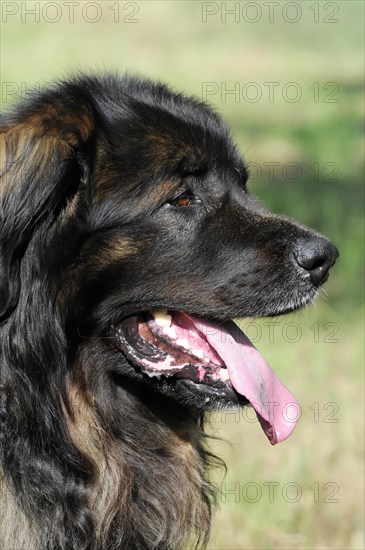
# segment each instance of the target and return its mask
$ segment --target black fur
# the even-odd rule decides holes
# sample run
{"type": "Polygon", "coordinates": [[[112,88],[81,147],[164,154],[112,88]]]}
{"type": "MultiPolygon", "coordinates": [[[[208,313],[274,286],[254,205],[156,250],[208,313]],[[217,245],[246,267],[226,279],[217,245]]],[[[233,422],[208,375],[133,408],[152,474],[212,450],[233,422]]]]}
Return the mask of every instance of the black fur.
{"type": "MultiPolygon", "coordinates": [[[[312,301],[338,253],[324,238],[293,220],[273,215],[246,191],[247,170],[221,118],[202,102],[171,92],[166,86],[135,78],[81,77],[56,85],[19,106],[1,122],[3,167],[0,188],[0,228],[1,461],[4,478],[3,507],[8,501],[4,493],[15,494],[12,515],[14,522],[25,516],[22,534],[8,525],[1,547],[7,550],[24,547],[48,549],[139,549],[154,548],[175,550],[190,541],[205,546],[209,533],[212,490],[206,478],[210,456],[204,448],[202,430],[206,387],[198,389],[185,380],[152,381],[132,366],[112,343],[112,328],[127,316],[155,309],[180,310],[218,320],[241,316],[268,316],[289,312],[312,301]],[[307,267],[298,258],[298,242],[325,249],[320,265],[325,276],[313,278],[315,266],[307,267]],[[175,198],[185,193],[189,197],[187,206],[179,206],[175,198]],[[105,487],[106,479],[113,480],[113,489],[105,487]]],[[[218,397],[211,400],[212,408],[222,405],[218,397]]]]}

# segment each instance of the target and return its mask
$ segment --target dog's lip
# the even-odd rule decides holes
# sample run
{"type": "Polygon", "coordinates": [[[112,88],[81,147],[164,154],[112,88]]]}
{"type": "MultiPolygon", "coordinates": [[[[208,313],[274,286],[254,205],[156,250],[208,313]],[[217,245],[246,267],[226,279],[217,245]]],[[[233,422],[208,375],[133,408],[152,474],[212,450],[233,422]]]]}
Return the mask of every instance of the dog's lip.
{"type": "MultiPolygon", "coordinates": [[[[163,324],[160,310],[152,312],[144,312],[126,317],[114,327],[114,340],[117,348],[121,350],[132,363],[136,367],[145,375],[158,380],[162,377],[169,380],[173,377],[177,379],[186,379],[198,384],[204,384],[215,387],[220,390],[229,389],[233,391],[226,368],[223,362],[210,346],[206,345],[204,354],[200,340],[196,347],[190,347],[188,340],[174,337],[173,328],[163,324]]],[[[165,319],[169,317],[165,309],[165,319]]]]}
{"type": "Polygon", "coordinates": [[[254,408],[262,428],[272,444],[285,440],[292,432],[298,419],[297,412],[298,405],[294,397],[275,374],[262,356],[242,331],[231,320],[218,325],[180,311],[171,312],[164,311],[161,323],[161,312],[156,316],[156,312],[145,313],[144,317],[136,316],[125,319],[115,328],[115,346],[122,351],[132,365],[137,367],[146,375],[154,378],[163,376],[167,380],[186,378],[202,385],[222,383],[249,401],[254,408]],[[176,341],[184,337],[188,340],[189,349],[182,349],[176,346],[176,341]],[[197,354],[192,352],[196,345],[203,350],[203,357],[197,361],[197,354]],[[165,325],[165,329],[166,341],[160,328],[165,325]],[[176,332],[171,343],[171,328],[176,332]],[[294,407],[294,419],[292,411],[294,407]]]}

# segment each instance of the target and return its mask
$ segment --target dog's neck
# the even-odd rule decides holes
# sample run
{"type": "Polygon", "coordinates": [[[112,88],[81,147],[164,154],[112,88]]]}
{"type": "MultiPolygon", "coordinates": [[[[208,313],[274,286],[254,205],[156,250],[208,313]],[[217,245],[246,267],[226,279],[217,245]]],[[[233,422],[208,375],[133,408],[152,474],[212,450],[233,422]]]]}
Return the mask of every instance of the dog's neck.
{"type": "Polygon", "coordinates": [[[124,411],[121,411],[115,438],[105,433],[98,413],[82,400],[81,395],[76,392],[72,401],[73,413],[69,428],[73,442],[90,463],[93,471],[90,496],[90,504],[95,520],[95,533],[100,547],[133,548],[156,548],[179,549],[190,539],[204,543],[209,533],[212,489],[205,478],[208,456],[201,445],[201,435],[194,420],[176,420],[175,425],[168,425],[153,409],[148,417],[145,412],[146,403],[134,401],[130,417],[124,399],[124,411]],[[137,407],[143,408],[143,414],[136,416],[137,407]]]}
{"type": "MultiPolygon", "coordinates": [[[[93,521],[94,533],[92,543],[84,548],[96,550],[101,548],[142,549],[150,548],[175,550],[185,547],[188,542],[204,546],[209,534],[212,488],[205,479],[206,458],[201,447],[198,430],[192,425],[189,432],[186,425],[174,433],[170,427],[158,425],[143,426],[159,440],[159,446],[152,447],[147,444],[143,447],[131,439],[132,425],[127,428],[125,441],[108,437],[90,408],[75,393],[72,405],[74,414],[69,423],[69,431],[74,444],[86,458],[92,470],[91,482],[85,493],[93,521]]],[[[27,550],[35,548],[63,548],[63,541],[67,541],[67,518],[60,518],[63,512],[59,504],[55,504],[55,522],[46,524],[42,522],[37,525],[28,521],[10,487],[4,483],[1,492],[0,510],[7,510],[8,517],[3,517],[0,530],[1,547],[7,549],[27,550]]]]}

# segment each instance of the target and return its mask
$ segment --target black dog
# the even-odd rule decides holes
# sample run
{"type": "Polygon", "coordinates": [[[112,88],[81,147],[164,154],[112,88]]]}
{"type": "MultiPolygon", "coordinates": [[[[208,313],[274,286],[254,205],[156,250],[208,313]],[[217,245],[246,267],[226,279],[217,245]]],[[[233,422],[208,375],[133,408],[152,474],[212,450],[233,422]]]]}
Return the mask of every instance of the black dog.
{"type": "Polygon", "coordinates": [[[339,253],[326,238],[288,218],[272,214],[246,192],[247,170],[220,117],[200,101],[171,92],[166,86],[132,78],[80,77],[46,90],[16,108],[1,124],[0,238],[1,446],[2,482],[0,486],[1,550],[179,549],[186,545],[205,546],[208,538],[213,491],[205,473],[213,458],[203,446],[203,418],[205,411],[250,402],[254,406],[263,429],[272,443],[285,439],[294,428],[286,409],[296,402],[241,331],[229,319],[242,316],[270,316],[290,312],[313,301],[339,253]]]}

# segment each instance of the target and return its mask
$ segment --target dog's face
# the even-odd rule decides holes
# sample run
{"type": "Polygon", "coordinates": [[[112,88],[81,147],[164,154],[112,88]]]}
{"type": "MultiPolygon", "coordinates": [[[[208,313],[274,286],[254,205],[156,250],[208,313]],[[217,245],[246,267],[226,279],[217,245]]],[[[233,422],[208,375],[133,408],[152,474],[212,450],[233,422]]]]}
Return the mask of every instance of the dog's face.
{"type": "MultiPolygon", "coordinates": [[[[59,88],[47,96],[25,107],[18,120],[10,120],[4,130],[8,135],[5,153],[15,166],[22,160],[22,171],[0,188],[4,211],[17,200],[18,217],[5,222],[8,239],[3,251],[6,279],[3,292],[3,318],[15,312],[30,271],[46,284],[67,337],[71,363],[90,354],[83,363],[89,385],[114,397],[128,384],[129,389],[141,384],[151,393],[163,394],[168,399],[198,412],[237,402],[260,401],[277,397],[267,386],[280,384],[246,338],[228,320],[233,317],[272,316],[292,311],[313,301],[339,253],[326,238],[292,220],[272,214],[247,192],[248,172],[221,119],[202,103],[171,93],[167,88],[142,81],[105,79],[80,80],[59,88]],[[29,145],[29,157],[20,158],[17,150],[20,141],[29,145]],[[261,380],[254,383],[248,370],[254,369],[261,380]],[[100,368],[94,366],[96,341],[100,368]]],[[[271,420],[261,413],[263,424],[271,420]]]]}

